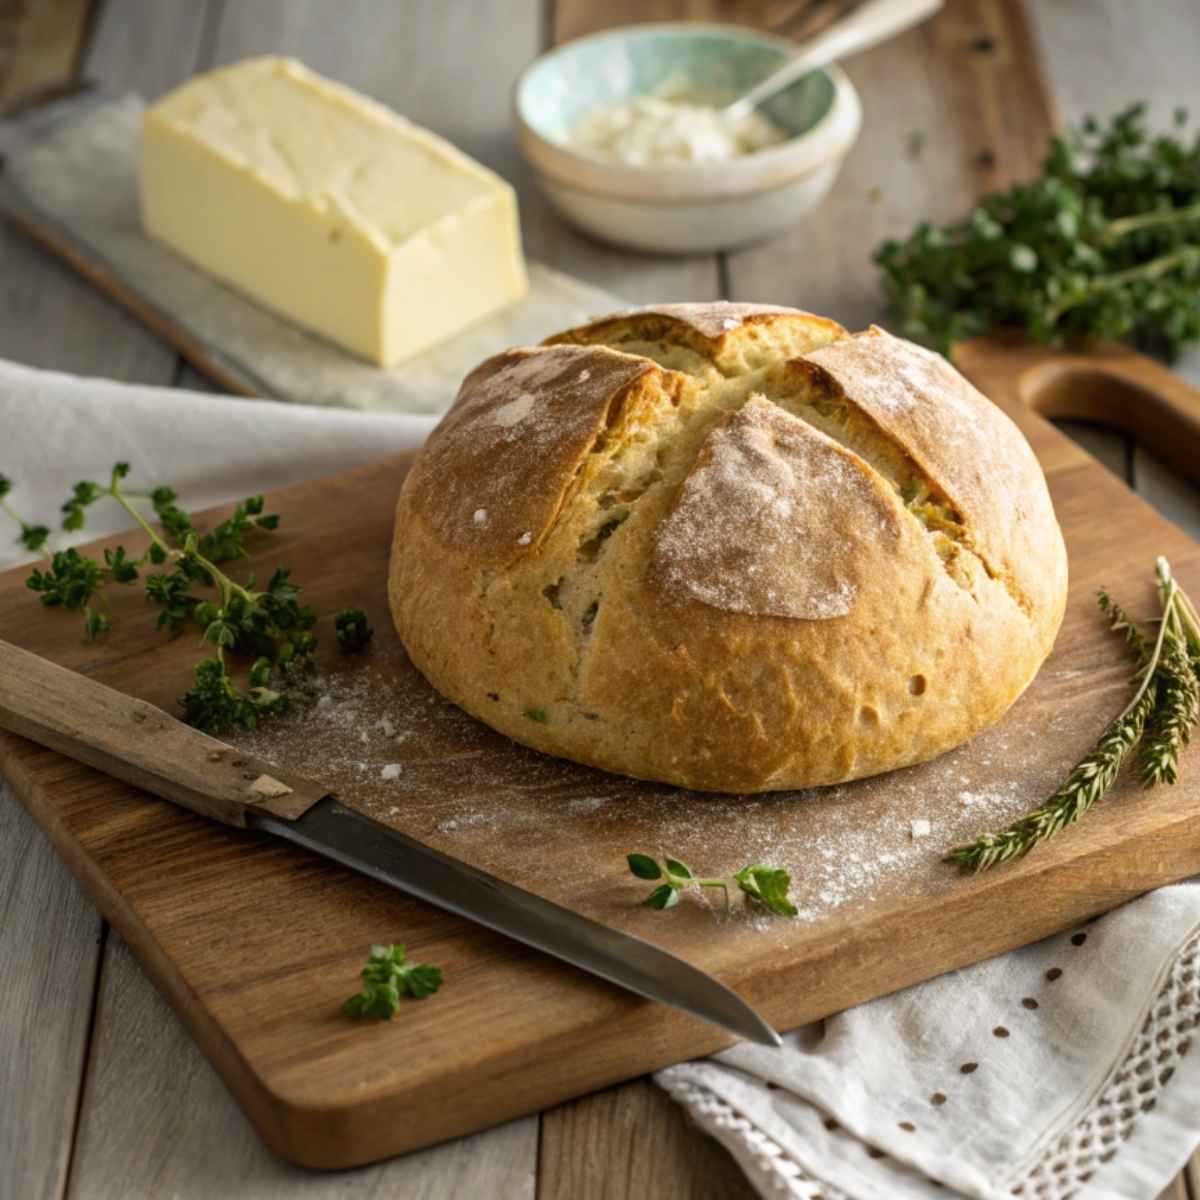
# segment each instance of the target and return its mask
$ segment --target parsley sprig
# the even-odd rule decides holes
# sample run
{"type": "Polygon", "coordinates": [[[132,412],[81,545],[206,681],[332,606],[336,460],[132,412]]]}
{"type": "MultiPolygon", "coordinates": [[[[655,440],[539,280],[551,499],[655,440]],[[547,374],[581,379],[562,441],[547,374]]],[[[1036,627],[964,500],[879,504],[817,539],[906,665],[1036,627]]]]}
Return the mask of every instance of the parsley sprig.
{"type": "Polygon", "coordinates": [[[1165,558],[1157,558],[1156,575],[1162,612],[1152,637],[1102,589],[1097,602],[1111,629],[1123,637],[1136,663],[1133,694],[1122,712],[1110,723],[1091,752],[1078,763],[1047,802],[1000,832],[986,834],[951,851],[947,859],[969,870],[982,871],[1019,856],[1081,819],[1108,791],[1135,750],[1138,773],[1145,787],[1177,781],[1179,757],[1200,714],[1200,619],[1190,598],[1178,585],[1165,558]]]}
{"type": "MultiPolygon", "coordinates": [[[[1001,326],[1019,326],[1041,340],[1057,343],[1070,338],[1123,339],[1171,359],[1200,337],[1200,136],[1153,136],[1146,128],[1146,105],[1137,104],[1116,115],[1106,126],[1090,117],[1079,129],[1051,141],[1041,177],[983,199],[965,219],[938,229],[924,222],[906,239],[885,241],[875,252],[891,311],[906,335],[947,352],[958,342],[1001,326]]],[[[1182,131],[1188,116],[1179,109],[1175,126],[1182,131]]]]}
{"type": "MultiPolygon", "coordinates": [[[[102,561],[70,548],[53,552],[44,568],[34,568],[26,582],[45,606],[81,612],[89,639],[107,632],[112,626],[106,588],[141,583],[148,599],[159,607],[158,628],[173,635],[195,624],[212,654],[195,665],[193,686],[179,700],[186,722],[214,734],[233,727],[254,728],[260,719],[287,711],[290,695],[269,685],[275,675],[285,682],[311,663],[317,643],[315,610],[299,602],[300,589],[287,569],[279,566],[260,590],[252,576],[238,583],[220,565],[248,556],[247,540],[258,531],[273,531],[279,526],[279,515],[266,512],[263,496],[252,496],[236,505],[232,514],[206,533],[197,529],[169,486],[138,493],[124,487],[130,464],[116,463],[106,484],[88,480],[77,482],[62,507],[62,529],[73,532],[84,527],[88,508],[107,497],[121,506],[150,539],[145,553],[134,559],[123,545],[104,550],[102,561]],[[232,657],[250,661],[247,687],[239,686],[232,672],[232,657]],[[137,505],[147,502],[163,528],[160,535],[137,505]],[[196,594],[212,589],[213,598],[196,594]]],[[[336,617],[336,638],[342,650],[362,650],[373,633],[364,613],[349,609],[336,617]]],[[[46,547],[49,534],[24,522],[4,501],[10,483],[0,476],[0,505],[21,526],[21,542],[34,551],[46,547]]]]}
{"type": "Polygon", "coordinates": [[[660,862],[653,857],[638,853],[631,853],[626,857],[631,873],[639,879],[664,881],[653,889],[643,902],[646,906],[660,910],[670,908],[677,904],[681,893],[690,888],[718,888],[723,891],[727,911],[730,905],[730,889],[735,888],[741,891],[749,901],[780,915],[794,918],[798,911],[788,897],[790,877],[786,870],[759,864],[747,866],[729,877],[698,877],[683,861],[665,855],[660,862]]]}
{"type": "Polygon", "coordinates": [[[396,1014],[402,994],[417,999],[425,998],[438,990],[443,982],[442,971],[436,966],[409,962],[403,945],[371,946],[370,954],[361,974],[363,982],[362,991],[345,1001],[342,1009],[346,1015],[357,1018],[391,1019],[396,1014]]]}

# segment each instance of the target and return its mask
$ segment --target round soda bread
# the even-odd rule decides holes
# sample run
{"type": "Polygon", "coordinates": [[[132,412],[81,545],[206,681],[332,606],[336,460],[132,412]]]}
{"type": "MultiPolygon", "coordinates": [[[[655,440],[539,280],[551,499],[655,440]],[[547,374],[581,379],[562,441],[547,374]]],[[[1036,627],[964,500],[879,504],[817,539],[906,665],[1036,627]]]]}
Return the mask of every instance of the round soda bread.
{"type": "Polygon", "coordinates": [[[927,760],[964,741],[1004,714],[1049,654],[1065,608],[1066,553],[1040,468],[1018,429],[940,356],[876,329],[852,336],[833,321],[786,308],[717,304],[662,306],[611,317],[490,359],[473,371],[403,482],[388,587],[396,626],[413,662],[440,692],[494,728],[540,751],[637,777],[708,791],[753,792],[831,784],[927,760]]]}

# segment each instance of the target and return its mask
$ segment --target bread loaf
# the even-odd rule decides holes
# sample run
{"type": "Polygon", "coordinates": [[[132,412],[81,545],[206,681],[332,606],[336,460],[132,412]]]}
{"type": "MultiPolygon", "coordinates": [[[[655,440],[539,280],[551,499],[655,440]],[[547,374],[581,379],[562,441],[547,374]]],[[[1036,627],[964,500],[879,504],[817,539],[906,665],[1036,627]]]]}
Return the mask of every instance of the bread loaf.
{"type": "Polygon", "coordinates": [[[1066,603],[1067,556],[1041,471],[1018,428],[939,356],[877,329],[851,336],[833,321],[788,309],[718,303],[656,307],[610,318],[492,358],[473,371],[406,478],[398,506],[389,588],[396,627],[413,661],[437,689],[487,724],[538,750],[629,775],[700,789],[748,793],[835,783],[923,761],[952,748],[1000,717],[1030,682],[1052,646],[1066,603]]]}

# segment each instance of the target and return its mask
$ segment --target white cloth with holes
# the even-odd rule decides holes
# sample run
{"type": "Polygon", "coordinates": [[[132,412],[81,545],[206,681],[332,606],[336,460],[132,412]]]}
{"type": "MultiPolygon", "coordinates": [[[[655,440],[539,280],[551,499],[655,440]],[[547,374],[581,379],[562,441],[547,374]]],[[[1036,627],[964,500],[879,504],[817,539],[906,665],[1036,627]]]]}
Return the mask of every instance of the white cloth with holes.
{"type": "MultiPolygon", "coordinates": [[[[1185,1054],[1200,1013],[1200,879],[1147,896],[1089,925],[1079,946],[1067,934],[873,1002],[790,1035],[783,1051],[742,1045],[712,1059],[663,1070],[656,1078],[702,1126],[731,1150],[762,1195],[832,1200],[915,1200],[954,1191],[973,1197],[1004,1197],[1020,1186],[1027,1197],[1152,1200],[1200,1139],[1200,1053],[1185,1054]]],[[[358,413],[233,399],[35,371],[0,361],[0,471],[16,481],[10,504],[30,520],[47,520],[73,483],[120,459],[134,463],[133,485],[171,481],[188,507],[201,507],[365,463],[420,444],[434,418],[358,413]]],[[[108,508],[75,541],[122,528],[120,514],[108,508]]],[[[0,528],[0,567],[19,561],[21,551],[0,528]]]]}
{"type": "Polygon", "coordinates": [[[1200,1143],[1200,1048],[1188,1055],[1192,1040],[1200,1036],[1200,878],[1149,894],[1081,928],[866,1004],[788,1035],[783,1050],[741,1044],[707,1061],[681,1064],[655,1076],[697,1122],[730,1150],[763,1196],[834,1200],[924,1200],[952,1193],[988,1199],[1017,1195],[1045,1200],[1153,1200],[1200,1143]]]}

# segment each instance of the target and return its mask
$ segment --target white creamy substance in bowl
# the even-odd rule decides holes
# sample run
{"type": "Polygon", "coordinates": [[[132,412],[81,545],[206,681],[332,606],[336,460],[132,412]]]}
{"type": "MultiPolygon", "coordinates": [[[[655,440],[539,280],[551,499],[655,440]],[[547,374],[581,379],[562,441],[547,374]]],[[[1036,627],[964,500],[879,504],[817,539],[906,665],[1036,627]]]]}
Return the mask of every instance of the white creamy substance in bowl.
{"type": "Polygon", "coordinates": [[[569,143],[600,157],[635,165],[724,162],[787,141],[790,133],[757,111],[730,120],[720,109],[736,98],[702,95],[689,89],[685,81],[672,80],[654,91],[618,105],[601,107],[585,115],[570,132],[569,143]]]}

